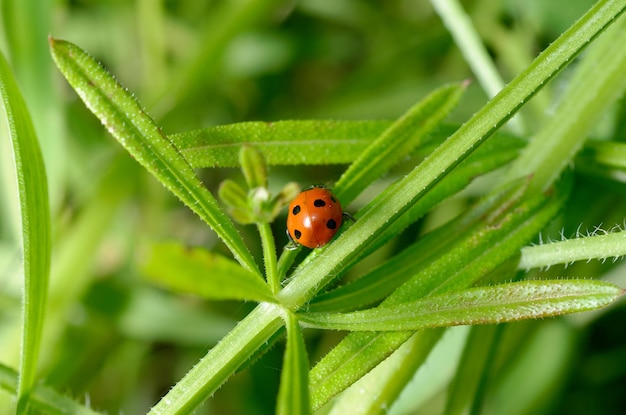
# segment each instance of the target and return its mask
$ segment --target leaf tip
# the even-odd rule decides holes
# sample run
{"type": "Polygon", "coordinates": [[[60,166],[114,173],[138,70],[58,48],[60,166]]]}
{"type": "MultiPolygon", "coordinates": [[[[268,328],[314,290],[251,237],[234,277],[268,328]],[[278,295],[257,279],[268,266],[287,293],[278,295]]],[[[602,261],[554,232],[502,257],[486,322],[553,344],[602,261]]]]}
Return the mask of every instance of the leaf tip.
{"type": "Polygon", "coordinates": [[[56,38],[51,35],[48,35],[48,42],[51,48],[54,48],[56,43],[60,40],[56,38]]]}

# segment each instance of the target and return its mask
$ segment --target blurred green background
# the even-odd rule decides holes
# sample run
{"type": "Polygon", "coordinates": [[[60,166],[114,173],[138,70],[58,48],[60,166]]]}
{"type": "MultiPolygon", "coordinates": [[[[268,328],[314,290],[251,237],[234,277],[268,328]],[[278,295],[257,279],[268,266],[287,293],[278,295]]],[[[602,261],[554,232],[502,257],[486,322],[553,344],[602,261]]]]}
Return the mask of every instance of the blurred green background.
{"type": "MultiPolygon", "coordinates": [[[[101,61],[139,100],[168,134],[222,124],[253,120],[316,119],[394,119],[436,86],[474,77],[429,1],[397,0],[378,2],[351,0],[321,0],[301,2],[274,0],[203,1],[111,0],[3,1],[0,47],[10,61],[31,112],[43,150],[49,178],[53,223],[53,263],[50,302],[41,367],[46,384],[108,413],[144,413],[253,306],[232,302],[211,303],[167,293],[143,281],[135,263],[148,242],[172,240],[224,251],[206,226],[136,165],[90,113],[54,68],[48,49],[47,35],[72,41],[101,61]]],[[[515,350],[499,377],[486,412],[519,409],[518,413],[615,414],[626,412],[626,332],[622,307],[588,317],[521,323],[501,328],[504,347],[515,350]]],[[[588,0],[513,0],[499,1],[462,1],[505,80],[509,80],[594,3],[588,0]]],[[[0,152],[0,361],[15,368],[19,349],[20,271],[17,200],[4,124],[0,152]]],[[[230,380],[198,414],[273,414],[283,348],[277,347],[230,380]]],[[[439,413],[467,329],[451,329],[392,413],[439,413]]],[[[272,167],[269,186],[276,190],[292,179],[303,185],[333,182],[345,166],[272,167]]],[[[545,118],[567,79],[567,71],[536,97],[523,111],[530,134],[545,118]]],[[[461,123],[485,103],[488,98],[474,81],[450,122],[461,123]]],[[[584,191],[572,201],[582,214],[562,223],[569,236],[586,216],[583,229],[602,222],[586,209],[584,191]]],[[[307,335],[310,359],[315,363],[339,334],[307,335]]],[[[243,179],[235,168],[198,172],[212,191],[226,178],[243,179]]],[[[600,203],[614,208],[616,222],[624,220],[623,186],[600,203]]],[[[566,271],[577,277],[595,276],[611,264],[593,263],[566,271]]],[[[257,258],[262,257],[254,229],[241,228],[257,258]]],[[[285,244],[283,215],[274,228],[279,247],[285,244]]],[[[464,205],[451,205],[438,213],[448,217],[464,205]]],[[[11,397],[0,391],[0,413],[11,397]]],[[[581,188],[594,185],[580,178],[581,188]]],[[[553,275],[567,275],[561,266],[553,275]]],[[[596,135],[607,133],[601,124],[596,135]]]]}

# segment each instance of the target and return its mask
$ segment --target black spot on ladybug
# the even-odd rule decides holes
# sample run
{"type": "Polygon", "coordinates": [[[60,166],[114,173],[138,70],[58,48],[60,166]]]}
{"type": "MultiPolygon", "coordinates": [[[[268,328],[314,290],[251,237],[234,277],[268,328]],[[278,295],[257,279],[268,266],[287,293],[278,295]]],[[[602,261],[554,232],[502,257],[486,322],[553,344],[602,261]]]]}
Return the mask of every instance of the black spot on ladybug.
{"type": "Polygon", "coordinates": [[[337,225],[336,221],[333,219],[329,219],[326,224],[326,227],[329,229],[336,229],[337,225]]]}
{"type": "Polygon", "coordinates": [[[335,198],[336,197],[332,196],[330,198],[333,203],[337,203],[335,198]]]}
{"type": "Polygon", "coordinates": [[[301,209],[300,205],[296,205],[292,210],[292,214],[294,215],[298,215],[296,214],[300,213],[301,209]]]}
{"type": "Polygon", "coordinates": [[[295,239],[300,239],[302,235],[301,231],[300,231],[296,229],[295,231],[294,229],[294,233],[295,239]]]}
{"type": "Polygon", "coordinates": [[[316,199],[313,204],[314,204],[315,207],[323,207],[327,204],[326,203],[324,200],[320,199],[316,199]]]}

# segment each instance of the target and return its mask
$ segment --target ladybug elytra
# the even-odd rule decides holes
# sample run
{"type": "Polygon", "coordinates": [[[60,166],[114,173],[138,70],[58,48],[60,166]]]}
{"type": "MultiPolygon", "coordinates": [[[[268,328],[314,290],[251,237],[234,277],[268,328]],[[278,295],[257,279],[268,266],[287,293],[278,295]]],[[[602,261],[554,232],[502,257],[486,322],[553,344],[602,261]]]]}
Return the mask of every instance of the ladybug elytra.
{"type": "Polygon", "coordinates": [[[302,245],[309,248],[318,248],[323,246],[329,242],[334,236],[341,225],[343,216],[347,217],[354,220],[351,216],[343,212],[341,205],[332,193],[327,189],[319,187],[314,187],[300,193],[290,204],[287,220],[287,232],[288,236],[293,243],[302,245]]]}

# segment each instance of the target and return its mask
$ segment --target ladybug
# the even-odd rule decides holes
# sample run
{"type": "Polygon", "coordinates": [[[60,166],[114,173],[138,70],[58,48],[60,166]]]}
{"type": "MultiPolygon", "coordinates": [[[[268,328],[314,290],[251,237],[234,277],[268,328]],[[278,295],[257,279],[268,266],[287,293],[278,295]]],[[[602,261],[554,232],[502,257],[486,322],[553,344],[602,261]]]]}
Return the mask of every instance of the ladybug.
{"type": "Polygon", "coordinates": [[[310,248],[318,248],[323,246],[329,242],[334,236],[341,225],[344,216],[354,221],[352,216],[342,211],[341,204],[328,189],[321,187],[314,187],[300,193],[290,204],[287,220],[287,234],[294,246],[290,249],[294,249],[298,244],[310,248]]]}

